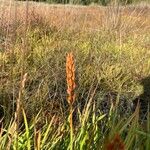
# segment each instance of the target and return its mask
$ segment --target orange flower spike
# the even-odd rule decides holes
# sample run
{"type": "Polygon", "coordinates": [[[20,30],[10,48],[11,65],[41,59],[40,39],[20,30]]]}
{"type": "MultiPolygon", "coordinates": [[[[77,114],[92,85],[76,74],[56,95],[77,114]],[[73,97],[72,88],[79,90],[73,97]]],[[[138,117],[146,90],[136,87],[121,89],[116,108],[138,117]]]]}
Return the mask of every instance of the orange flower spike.
{"type": "Polygon", "coordinates": [[[74,91],[76,86],[75,83],[75,69],[74,58],[72,52],[68,54],[67,53],[66,62],[66,74],[67,78],[66,76],[67,83],[67,87],[68,99],[67,99],[69,104],[73,105],[72,104],[74,103],[75,99],[75,95],[74,91]]]}

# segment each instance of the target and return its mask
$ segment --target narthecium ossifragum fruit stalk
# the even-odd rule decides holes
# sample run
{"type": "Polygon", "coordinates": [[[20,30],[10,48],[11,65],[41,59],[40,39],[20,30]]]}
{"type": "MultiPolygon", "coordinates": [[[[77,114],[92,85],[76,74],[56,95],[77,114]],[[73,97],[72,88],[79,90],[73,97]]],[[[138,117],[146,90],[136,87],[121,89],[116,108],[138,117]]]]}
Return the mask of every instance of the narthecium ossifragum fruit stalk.
{"type": "Polygon", "coordinates": [[[67,88],[67,93],[68,95],[67,100],[70,106],[70,149],[72,150],[73,148],[73,122],[72,118],[73,110],[73,104],[75,100],[75,86],[76,88],[75,79],[75,67],[73,53],[71,52],[67,54],[66,61],[66,72],[67,88]]]}
{"type": "Polygon", "coordinates": [[[74,58],[72,52],[68,54],[67,53],[66,62],[66,69],[67,83],[67,90],[68,96],[67,100],[69,104],[69,105],[73,105],[73,104],[75,100],[75,95],[74,91],[76,86],[75,81],[75,69],[74,58]]]}

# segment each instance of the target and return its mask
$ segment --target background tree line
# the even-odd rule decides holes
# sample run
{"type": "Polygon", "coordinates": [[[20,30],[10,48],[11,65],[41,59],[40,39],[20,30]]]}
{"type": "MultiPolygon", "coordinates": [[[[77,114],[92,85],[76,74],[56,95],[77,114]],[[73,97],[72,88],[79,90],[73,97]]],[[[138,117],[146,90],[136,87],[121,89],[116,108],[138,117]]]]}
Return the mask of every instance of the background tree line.
{"type": "MultiPolygon", "coordinates": [[[[106,6],[111,3],[114,2],[118,2],[123,5],[127,4],[131,4],[135,2],[139,2],[142,0],[33,0],[31,1],[42,2],[53,3],[68,4],[75,4],[88,5],[93,3],[102,5],[106,6]]],[[[27,1],[25,0],[19,0],[22,1],[27,1]]]]}

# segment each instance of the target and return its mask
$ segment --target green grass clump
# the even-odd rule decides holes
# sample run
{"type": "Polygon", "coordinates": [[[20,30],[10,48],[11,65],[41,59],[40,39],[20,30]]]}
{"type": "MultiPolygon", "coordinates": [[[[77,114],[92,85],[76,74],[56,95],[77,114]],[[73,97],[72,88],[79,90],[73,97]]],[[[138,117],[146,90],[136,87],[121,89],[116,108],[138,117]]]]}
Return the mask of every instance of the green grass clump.
{"type": "Polygon", "coordinates": [[[117,110],[110,110],[108,117],[104,114],[96,114],[95,109],[95,104],[92,106],[91,101],[88,102],[83,113],[77,113],[79,120],[78,125],[74,126],[74,132],[72,140],[70,145],[69,126],[69,121],[65,120],[61,123],[55,124],[56,115],[52,117],[51,121],[47,121],[42,127],[39,127],[40,120],[39,115],[40,113],[30,122],[27,121],[27,117],[23,109],[22,112],[24,120],[23,124],[25,126],[19,131],[14,130],[14,123],[10,123],[9,127],[3,127],[1,130],[0,142],[1,144],[0,148],[3,149],[7,148],[10,149],[41,149],[45,150],[58,149],[70,149],[71,145],[73,149],[103,149],[107,149],[111,146],[120,149],[116,142],[121,142],[123,147],[126,149],[133,149],[140,148],[149,149],[150,145],[149,140],[150,140],[149,129],[149,123],[147,123],[146,128],[140,125],[138,121],[138,115],[139,107],[137,107],[135,111],[129,118],[123,117],[119,119],[118,117],[117,110]],[[117,140],[114,145],[112,145],[113,141],[116,135],[119,135],[120,141],[117,140]]]}

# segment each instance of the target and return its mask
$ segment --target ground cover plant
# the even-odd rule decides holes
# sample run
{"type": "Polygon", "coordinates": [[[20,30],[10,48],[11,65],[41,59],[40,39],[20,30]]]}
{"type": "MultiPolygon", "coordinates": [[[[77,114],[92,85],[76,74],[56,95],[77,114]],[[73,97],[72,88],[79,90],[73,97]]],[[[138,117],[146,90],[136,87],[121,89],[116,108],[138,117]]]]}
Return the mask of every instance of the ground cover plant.
{"type": "Polygon", "coordinates": [[[150,149],[150,134],[149,107],[148,103],[149,99],[150,73],[150,55],[149,51],[150,47],[150,25],[149,4],[140,4],[125,6],[112,5],[107,7],[99,6],[74,6],[50,5],[42,3],[28,2],[5,1],[1,0],[0,3],[0,111],[0,149],[20,149],[18,150],[34,149],[38,150],[65,149],[82,149],[104,149],[108,150],[125,149],[150,149]]]}

